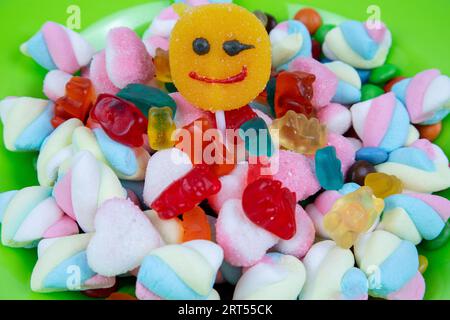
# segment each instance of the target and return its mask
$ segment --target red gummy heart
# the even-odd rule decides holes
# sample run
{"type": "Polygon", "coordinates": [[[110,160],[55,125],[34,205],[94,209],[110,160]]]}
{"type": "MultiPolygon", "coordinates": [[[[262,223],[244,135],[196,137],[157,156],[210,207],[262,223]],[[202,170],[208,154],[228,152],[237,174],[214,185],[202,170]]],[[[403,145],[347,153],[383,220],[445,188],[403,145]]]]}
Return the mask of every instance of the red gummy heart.
{"type": "Polygon", "coordinates": [[[296,199],[295,194],[288,189],[283,187],[280,181],[264,178],[255,181],[247,186],[243,194],[242,204],[245,213],[252,222],[270,232],[285,240],[289,240],[295,235],[296,231],[295,213],[296,199]]]}
{"type": "Polygon", "coordinates": [[[217,176],[213,173],[209,167],[205,165],[200,165],[195,167],[186,175],[173,183],[161,193],[159,197],[153,201],[150,207],[156,211],[161,219],[170,219],[187,212],[191,210],[205,199],[219,192],[221,188],[221,183],[217,176]]]}

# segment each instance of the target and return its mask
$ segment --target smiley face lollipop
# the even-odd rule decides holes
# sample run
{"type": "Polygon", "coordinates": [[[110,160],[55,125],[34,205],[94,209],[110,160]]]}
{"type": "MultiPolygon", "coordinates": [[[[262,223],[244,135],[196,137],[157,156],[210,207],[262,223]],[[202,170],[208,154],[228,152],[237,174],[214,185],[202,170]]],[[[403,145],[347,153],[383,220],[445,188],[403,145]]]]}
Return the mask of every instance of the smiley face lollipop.
{"type": "Polygon", "coordinates": [[[271,60],[270,41],[266,30],[255,15],[243,8],[232,4],[211,4],[187,9],[175,26],[171,36],[169,52],[172,78],[176,87],[185,98],[194,105],[202,109],[210,111],[224,111],[237,109],[248,104],[263,91],[269,79],[271,70],[271,60]]]}

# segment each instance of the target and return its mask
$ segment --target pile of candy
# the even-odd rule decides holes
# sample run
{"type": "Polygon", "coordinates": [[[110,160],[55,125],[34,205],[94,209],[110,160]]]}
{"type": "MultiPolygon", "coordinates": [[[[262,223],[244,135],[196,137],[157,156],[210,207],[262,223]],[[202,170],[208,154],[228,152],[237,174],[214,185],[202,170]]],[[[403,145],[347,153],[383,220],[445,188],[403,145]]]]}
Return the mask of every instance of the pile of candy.
{"type": "Polygon", "coordinates": [[[450,79],[436,70],[427,70],[409,78],[400,77],[398,67],[385,63],[392,43],[391,33],[385,25],[347,21],[337,26],[324,24],[321,17],[314,9],[301,9],[293,19],[278,24],[274,17],[259,11],[252,13],[227,1],[189,0],[177,2],[159,14],[141,40],[134,31],[124,27],[109,30],[105,49],[97,53],[81,35],[50,21],[20,49],[49,71],[42,87],[48,100],[25,97],[8,97],[0,102],[6,149],[24,152],[38,151],[37,172],[40,185],[0,194],[1,239],[3,246],[38,249],[38,260],[31,276],[31,289],[38,292],[81,291],[92,297],[129,300],[134,298],[117,292],[123,277],[135,277],[137,299],[220,299],[216,284],[228,283],[234,286],[233,299],[366,299],[370,296],[388,299],[422,299],[425,291],[424,273],[428,262],[415,248],[420,242],[432,249],[444,245],[449,237],[450,201],[432,193],[450,188],[450,170],[447,157],[432,141],[439,135],[442,119],[450,112],[450,79]]]}

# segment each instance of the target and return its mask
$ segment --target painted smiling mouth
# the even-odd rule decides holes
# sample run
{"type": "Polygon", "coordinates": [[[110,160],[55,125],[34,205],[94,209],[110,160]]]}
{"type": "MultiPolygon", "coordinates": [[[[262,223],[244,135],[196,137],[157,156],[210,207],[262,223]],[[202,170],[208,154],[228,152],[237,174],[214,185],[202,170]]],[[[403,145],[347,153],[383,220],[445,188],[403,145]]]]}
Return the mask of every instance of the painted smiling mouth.
{"type": "Polygon", "coordinates": [[[242,81],[246,78],[248,74],[248,70],[246,66],[242,66],[242,70],[240,73],[225,79],[215,79],[209,78],[205,76],[200,75],[193,71],[189,73],[189,77],[195,80],[201,81],[202,82],[214,84],[214,83],[219,84],[230,84],[237,83],[242,81]]]}

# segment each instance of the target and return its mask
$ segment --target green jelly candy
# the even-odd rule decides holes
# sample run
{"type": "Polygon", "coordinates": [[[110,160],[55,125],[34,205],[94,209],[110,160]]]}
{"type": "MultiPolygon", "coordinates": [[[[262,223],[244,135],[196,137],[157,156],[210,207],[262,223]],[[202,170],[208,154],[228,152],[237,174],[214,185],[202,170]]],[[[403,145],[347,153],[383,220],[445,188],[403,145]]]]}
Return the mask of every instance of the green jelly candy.
{"type": "Polygon", "coordinates": [[[339,190],[344,184],[344,179],[343,174],[341,168],[341,161],[337,158],[336,154],[336,150],[333,146],[328,146],[317,151],[315,155],[315,162],[316,176],[318,180],[320,185],[326,190],[339,190]]]}
{"type": "Polygon", "coordinates": [[[175,116],[177,108],[176,103],[168,94],[156,88],[140,84],[130,84],[120,91],[117,96],[134,104],[141,110],[144,115],[148,115],[150,108],[155,107],[171,107],[173,119],[175,116]]]}
{"type": "Polygon", "coordinates": [[[336,27],[335,25],[329,24],[324,24],[318,29],[314,35],[315,40],[317,40],[322,45],[325,40],[325,38],[329,31],[330,31],[336,27]]]}
{"type": "Polygon", "coordinates": [[[426,250],[433,251],[431,250],[436,250],[444,246],[449,241],[450,237],[450,218],[446,223],[443,229],[437,238],[436,238],[432,240],[425,240],[421,243],[421,247],[426,250]]]}
{"type": "Polygon", "coordinates": [[[274,151],[274,148],[269,130],[264,120],[258,117],[256,117],[242,124],[239,130],[239,135],[245,143],[245,147],[249,154],[255,156],[264,156],[271,157],[274,151]]]}
{"type": "Polygon", "coordinates": [[[165,83],[165,89],[170,93],[178,92],[178,90],[174,84],[174,83],[169,82],[171,83],[165,83]]]}
{"type": "Polygon", "coordinates": [[[380,85],[385,83],[394,78],[399,74],[400,70],[394,65],[390,64],[386,64],[384,65],[379,67],[372,70],[369,80],[371,83],[380,85]]]}
{"type": "Polygon", "coordinates": [[[371,84],[366,84],[362,86],[361,91],[361,102],[364,101],[370,100],[382,95],[385,93],[383,89],[375,85],[371,84]]]}
{"type": "Polygon", "coordinates": [[[276,79],[275,77],[271,77],[266,87],[267,97],[267,101],[269,105],[272,110],[272,113],[275,114],[275,102],[274,104],[275,97],[276,83],[276,79]]]}

